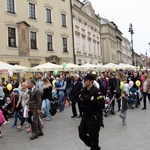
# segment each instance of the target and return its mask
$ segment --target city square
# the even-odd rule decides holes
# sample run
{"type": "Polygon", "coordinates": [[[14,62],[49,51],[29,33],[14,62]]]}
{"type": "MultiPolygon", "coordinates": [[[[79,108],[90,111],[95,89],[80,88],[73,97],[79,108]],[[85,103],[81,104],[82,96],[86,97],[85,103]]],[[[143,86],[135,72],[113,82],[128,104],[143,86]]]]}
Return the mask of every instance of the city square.
{"type": "MultiPolygon", "coordinates": [[[[29,139],[30,133],[27,133],[25,129],[25,124],[21,132],[16,129],[10,129],[13,121],[12,117],[10,120],[10,124],[4,125],[3,130],[4,137],[0,140],[0,150],[12,150],[16,149],[21,150],[29,149],[27,150],[38,150],[45,149],[58,150],[56,149],[63,150],[88,150],[89,148],[84,145],[78,136],[78,126],[80,122],[80,118],[70,118],[72,112],[69,106],[66,107],[63,113],[58,113],[54,116],[50,122],[44,121],[45,126],[43,130],[44,132],[44,136],[40,137],[35,140],[31,141],[29,139]]],[[[148,139],[150,135],[149,132],[149,122],[150,124],[149,115],[150,111],[149,107],[146,111],[142,111],[141,108],[137,108],[133,109],[129,109],[127,113],[127,124],[123,127],[121,120],[116,112],[116,115],[109,115],[109,117],[104,117],[104,123],[105,127],[101,128],[100,135],[100,145],[103,150],[149,150],[150,143],[148,139]]]]}

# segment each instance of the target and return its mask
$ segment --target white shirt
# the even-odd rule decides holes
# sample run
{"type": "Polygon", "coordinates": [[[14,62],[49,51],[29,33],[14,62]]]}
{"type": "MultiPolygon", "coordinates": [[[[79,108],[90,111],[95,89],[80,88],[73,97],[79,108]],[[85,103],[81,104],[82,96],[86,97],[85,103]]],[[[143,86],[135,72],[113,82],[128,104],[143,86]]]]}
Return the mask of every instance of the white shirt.
{"type": "Polygon", "coordinates": [[[95,80],[94,79],[93,85],[97,88],[99,89],[100,88],[99,83],[95,80]]]}
{"type": "Polygon", "coordinates": [[[123,89],[125,92],[126,90],[126,94],[129,95],[129,90],[130,88],[128,83],[125,83],[123,89]]]}

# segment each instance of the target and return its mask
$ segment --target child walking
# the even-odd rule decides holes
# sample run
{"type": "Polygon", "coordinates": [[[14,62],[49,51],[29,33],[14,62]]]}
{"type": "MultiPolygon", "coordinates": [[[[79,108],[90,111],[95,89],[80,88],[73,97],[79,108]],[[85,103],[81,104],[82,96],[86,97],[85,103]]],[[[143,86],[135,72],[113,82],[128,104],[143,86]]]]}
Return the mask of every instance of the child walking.
{"type": "Polygon", "coordinates": [[[124,90],[121,91],[121,96],[119,100],[120,102],[120,108],[119,115],[122,119],[122,122],[124,126],[126,123],[127,112],[128,106],[128,101],[126,95],[126,91],[124,90]]]}

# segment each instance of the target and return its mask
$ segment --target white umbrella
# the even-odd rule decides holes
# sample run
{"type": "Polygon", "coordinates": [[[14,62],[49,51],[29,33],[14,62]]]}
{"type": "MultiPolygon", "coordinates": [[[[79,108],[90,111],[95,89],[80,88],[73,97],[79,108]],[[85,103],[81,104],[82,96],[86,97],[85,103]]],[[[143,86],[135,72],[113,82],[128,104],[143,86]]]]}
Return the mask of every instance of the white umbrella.
{"type": "Polygon", "coordinates": [[[88,64],[84,64],[80,66],[79,67],[80,71],[84,70],[88,70],[95,69],[95,65],[87,63],[88,64]]]}
{"type": "Polygon", "coordinates": [[[0,73],[3,73],[8,72],[13,70],[14,66],[0,61],[0,73]]]}
{"type": "Polygon", "coordinates": [[[109,63],[102,66],[103,71],[105,69],[110,69],[117,68],[117,65],[113,63],[109,63]]]}
{"type": "Polygon", "coordinates": [[[103,65],[101,64],[97,64],[99,65],[95,65],[95,68],[100,69],[101,69],[103,65]]]}
{"type": "Polygon", "coordinates": [[[127,64],[120,63],[117,67],[117,69],[124,69],[122,70],[126,69],[127,65],[127,64]]]}
{"type": "Polygon", "coordinates": [[[59,66],[61,65],[52,64],[54,63],[47,62],[47,63],[36,66],[31,68],[32,69],[35,71],[49,71],[57,69],[57,70],[62,68],[59,66]]]}
{"type": "Polygon", "coordinates": [[[67,63],[65,67],[64,67],[61,65],[62,68],[66,70],[70,70],[79,69],[79,66],[75,64],[71,63],[67,63]]]}
{"type": "Polygon", "coordinates": [[[29,71],[31,69],[29,68],[24,66],[18,65],[14,65],[13,71],[16,72],[25,71],[29,71]]]}
{"type": "Polygon", "coordinates": [[[125,69],[129,70],[132,69],[136,69],[136,67],[131,65],[127,64],[120,63],[117,67],[117,69],[121,69],[125,70],[125,69]]]}

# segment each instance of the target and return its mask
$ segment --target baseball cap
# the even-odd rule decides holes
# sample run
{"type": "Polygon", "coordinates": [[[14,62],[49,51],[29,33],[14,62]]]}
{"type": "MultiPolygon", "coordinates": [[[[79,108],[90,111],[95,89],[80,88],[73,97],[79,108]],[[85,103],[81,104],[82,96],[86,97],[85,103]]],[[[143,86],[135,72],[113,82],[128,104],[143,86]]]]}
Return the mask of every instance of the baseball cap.
{"type": "Polygon", "coordinates": [[[95,80],[95,76],[92,74],[88,74],[82,79],[87,80],[95,80]]]}

